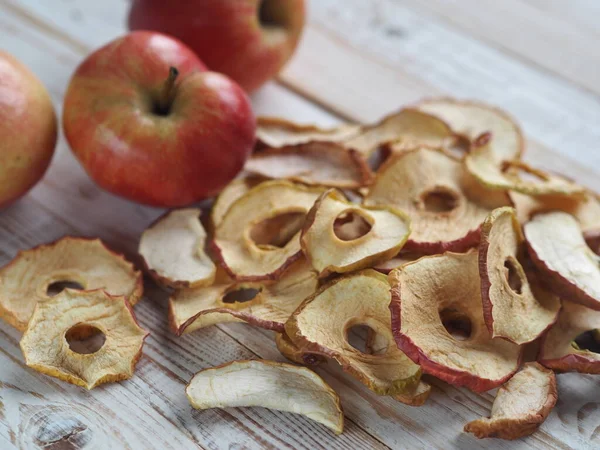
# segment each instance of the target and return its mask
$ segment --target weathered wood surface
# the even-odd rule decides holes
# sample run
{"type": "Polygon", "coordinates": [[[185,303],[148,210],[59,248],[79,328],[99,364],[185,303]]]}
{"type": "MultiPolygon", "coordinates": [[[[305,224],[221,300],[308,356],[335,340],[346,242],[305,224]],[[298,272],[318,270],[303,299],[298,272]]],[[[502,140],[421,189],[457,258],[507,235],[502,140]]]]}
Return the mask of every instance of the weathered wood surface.
{"type": "MultiPolygon", "coordinates": [[[[212,327],[178,339],[167,329],[165,294],[149,286],[147,298],[135,308],[141,324],[152,332],[134,378],[119,384],[106,385],[89,392],[27,370],[18,346],[19,333],[0,322],[0,448],[382,448],[598,448],[600,388],[597,378],[572,374],[559,376],[560,403],[538,434],[515,443],[496,441],[480,442],[461,432],[464,422],[488,413],[493,394],[478,395],[434,381],[434,392],[426,406],[414,409],[368,391],[332,363],[317,370],[341,396],[347,420],[345,433],[337,438],[322,427],[295,415],[250,408],[195,412],[187,403],[183,389],[193,372],[234,359],[258,357],[281,360],[270,333],[241,324],[212,327]]],[[[598,148],[600,108],[599,98],[581,89],[582,84],[567,72],[539,70],[539,62],[527,56],[528,44],[519,55],[457,23],[475,12],[453,9],[452,27],[433,10],[421,10],[417,2],[345,0],[313,0],[310,5],[311,24],[298,55],[281,77],[285,87],[272,83],[252,98],[258,112],[328,125],[345,118],[370,122],[407,102],[438,93],[485,99],[507,108],[521,120],[527,133],[553,151],[533,145],[528,157],[550,168],[562,170],[600,190],[598,148]]],[[[61,137],[58,152],[46,177],[28,196],[0,214],[0,265],[11,259],[18,250],[70,234],[98,236],[133,258],[140,231],[163,211],[139,206],[98,190],[75,161],[61,137]]],[[[0,0],[0,47],[18,56],[44,80],[59,112],[70,74],[87,52],[123,32],[128,2],[121,0],[86,1],[0,0]]],[[[595,22],[558,2],[512,1],[544,9],[556,26],[577,27],[590,34],[596,32],[595,22]]],[[[576,0],[579,7],[595,11],[593,1],[576,0]]],[[[503,13],[509,17],[516,12],[507,6],[503,13]]]]}

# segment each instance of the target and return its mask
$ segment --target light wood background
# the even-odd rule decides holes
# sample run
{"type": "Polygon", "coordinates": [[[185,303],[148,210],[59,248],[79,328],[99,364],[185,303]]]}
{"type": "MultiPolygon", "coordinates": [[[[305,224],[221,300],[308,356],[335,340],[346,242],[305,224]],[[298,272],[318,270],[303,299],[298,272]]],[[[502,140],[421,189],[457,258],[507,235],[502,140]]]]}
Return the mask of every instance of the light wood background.
{"type": "MultiPolygon", "coordinates": [[[[600,2],[593,0],[313,0],[309,2],[310,21],[298,53],[279,78],[252,97],[256,112],[326,125],[345,120],[372,121],[406,103],[437,94],[485,100],[506,108],[519,119],[530,139],[526,158],[545,168],[561,171],[600,191],[600,54],[598,50],[600,2]]],[[[375,449],[384,448],[537,448],[600,448],[600,383],[597,377],[574,374],[559,375],[559,404],[537,434],[517,442],[479,441],[462,432],[463,423],[489,413],[493,394],[478,395],[437,382],[426,406],[414,409],[391,399],[375,395],[331,363],[317,370],[341,396],[346,418],[346,431],[338,438],[324,428],[299,416],[257,408],[193,411],[184,396],[184,385],[196,371],[242,357],[282,360],[268,332],[242,324],[218,325],[178,339],[167,328],[165,295],[148,285],[146,299],[134,308],[142,326],[151,331],[133,379],[87,391],[28,370],[18,347],[20,333],[0,322],[0,448],[90,449],[95,448],[209,449],[282,448],[375,449]]],[[[163,211],[133,204],[98,190],[86,176],[61,138],[53,164],[42,182],[17,204],[0,212],[0,265],[12,259],[17,251],[70,234],[102,237],[108,244],[134,257],[140,232],[163,211]]],[[[0,47],[19,57],[46,83],[59,113],[71,72],[90,51],[124,32],[128,3],[124,0],[0,0],[0,47]]]]}

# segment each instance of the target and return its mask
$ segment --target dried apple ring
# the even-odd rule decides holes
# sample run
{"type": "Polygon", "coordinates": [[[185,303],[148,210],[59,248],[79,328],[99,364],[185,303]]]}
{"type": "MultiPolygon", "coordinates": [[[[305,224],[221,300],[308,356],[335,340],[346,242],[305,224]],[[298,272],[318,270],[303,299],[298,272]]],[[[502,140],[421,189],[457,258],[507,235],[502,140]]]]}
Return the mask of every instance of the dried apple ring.
{"type": "Polygon", "coordinates": [[[86,290],[103,289],[112,295],[125,296],[133,306],[141,297],[143,292],[143,281],[141,272],[136,270],[133,265],[122,256],[109,250],[99,239],[89,239],[74,237],[65,237],[53,243],[39,246],[29,250],[19,252],[14,259],[0,270],[0,317],[19,330],[24,331],[37,303],[49,300],[52,289],[63,284],[77,285],[86,290]]]}
{"type": "Polygon", "coordinates": [[[139,251],[151,276],[161,285],[173,288],[196,287],[210,285],[214,280],[216,272],[216,266],[205,251],[206,233],[199,219],[201,213],[200,209],[190,208],[170,211],[142,233],[139,245],[139,251]]]}
{"type": "Polygon", "coordinates": [[[384,275],[372,270],[365,270],[338,278],[319,289],[316,293],[306,299],[285,324],[286,333],[300,349],[335,359],[344,369],[372,390],[381,395],[395,395],[409,392],[418,385],[421,373],[420,367],[409,360],[394,344],[390,328],[389,297],[389,285],[384,275]],[[387,346],[378,350],[377,354],[367,354],[354,348],[348,341],[348,333],[351,328],[360,325],[367,326],[380,336],[379,341],[385,339],[387,346]]]}
{"type": "Polygon", "coordinates": [[[287,267],[302,255],[299,238],[300,232],[306,215],[324,189],[307,187],[282,180],[276,180],[263,183],[255,187],[233,203],[215,230],[214,241],[214,249],[224,268],[233,279],[241,281],[277,280],[287,267]]]}
{"type": "Polygon", "coordinates": [[[362,207],[347,201],[339,191],[329,190],[321,195],[307,215],[300,239],[302,249],[314,268],[322,277],[334,273],[343,273],[369,267],[380,262],[390,259],[399,252],[410,234],[410,219],[401,211],[389,206],[362,207]],[[366,232],[360,235],[340,238],[335,228],[336,222],[347,219],[353,215],[358,216],[369,225],[366,232]]]}
{"type": "Polygon", "coordinates": [[[392,155],[377,172],[375,181],[365,199],[365,205],[392,205],[406,212],[411,220],[412,231],[405,249],[425,253],[440,253],[447,250],[461,251],[478,244],[480,236],[480,226],[490,212],[497,207],[508,205],[509,200],[506,194],[486,189],[467,173],[462,163],[442,150],[420,148],[392,155]]]}
{"type": "Polygon", "coordinates": [[[527,274],[520,262],[524,250],[522,233],[513,208],[503,207],[493,211],[484,222],[479,249],[479,266],[484,320],[493,338],[500,337],[521,345],[531,342],[536,339],[556,321],[560,305],[560,298],[544,289],[531,272],[527,274]]]}
{"type": "Polygon", "coordinates": [[[216,199],[211,210],[211,223],[213,227],[218,226],[231,205],[238,199],[247,193],[252,188],[264,181],[263,178],[247,176],[243,176],[230,182],[221,192],[216,199]]]}
{"type": "Polygon", "coordinates": [[[150,334],[138,326],[130,305],[123,297],[113,297],[100,290],[83,292],[67,289],[54,297],[37,304],[20,344],[27,365],[42,373],[85,388],[89,390],[103,383],[114,382],[130,378],[133,374],[135,366],[141,355],[144,339],[150,334]],[[77,340],[88,338],[96,334],[105,340],[98,349],[74,349],[77,340]]]}
{"type": "Polygon", "coordinates": [[[298,364],[315,366],[326,360],[323,356],[304,351],[295,345],[284,332],[276,334],[275,339],[276,345],[281,354],[291,361],[298,364]]]}
{"type": "Polygon", "coordinates": [[[464,254],[449,253],[425,257],[396,269],[389,274],[392,299],[390,306],[392,318],[392,331],[398,347],[427,373],[454,385],[466,387],[476,392],[483,392],[501,385],[515,373],[520,364],[520,346],[502,339],[492,339],[483,319],[477,252],[471,251],[464,254]]]}

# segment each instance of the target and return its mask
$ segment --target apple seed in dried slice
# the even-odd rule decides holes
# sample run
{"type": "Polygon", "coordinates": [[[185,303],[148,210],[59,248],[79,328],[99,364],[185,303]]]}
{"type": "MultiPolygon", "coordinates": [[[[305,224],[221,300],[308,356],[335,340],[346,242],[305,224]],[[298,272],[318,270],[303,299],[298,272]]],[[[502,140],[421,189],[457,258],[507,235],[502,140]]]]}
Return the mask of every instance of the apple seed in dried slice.
{"type": "Polygon", "coordinates": [[[261,407],[304,415],[308,418],[324,425],[337,434],[342,434],[344,416],[341,408],[339,396],[322,378],[312,371],[304,367],[283,363],[261,360],[242,360],[203,370],[195,374],[186,388],[186,394],[191,405],[196,409],[239,407],[261,407]]]}
{"type": "Polygon", "coordinates": [[[497,438],[509,440],[513,440],[533,434],[546,419],[557,402],[557,389],[555,373],[535,362],[525,364],[507,383],[500,388],[493,403],[490,418],[483,418],[467,423],[463,430],[473,434],[478,438],[497,438]]]}
{"type": "Polygon", "coordinates": [[[396,269],[390,273],[392,331],[398,347],[427,373],[456,386],[464,386],[476,392],[483,392],[501,385],[513,375],[520,365],[521,353],[520,346],[502,339],[492,339],[483,318],[477,251],[471,251],[464,254],[449,253],[425,257],[396,269]]]}
{"type": "Polygon", "coordinates": [[[295,345],[289,338],[285,332],[281,333],[276,333],[275,340],[276,345],[281,354],[291,361],[298,364],[315,366],[326,360],[323,356],[304,351],[295,345]]]}

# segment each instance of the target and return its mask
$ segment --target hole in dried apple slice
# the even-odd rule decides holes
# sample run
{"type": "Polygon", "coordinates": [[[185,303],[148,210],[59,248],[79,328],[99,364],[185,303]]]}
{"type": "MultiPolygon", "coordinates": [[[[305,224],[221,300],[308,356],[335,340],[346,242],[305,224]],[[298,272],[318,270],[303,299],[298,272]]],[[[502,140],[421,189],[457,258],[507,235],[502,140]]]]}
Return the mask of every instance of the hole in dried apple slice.
{"type": "Polygon", "coordinates": [[[518,261],[514,257],[510,256],[505,260],[504,266],[506,269],[506,278],[508,283],[511,290],[517,294],[522,294],[522,287],[523,283],[520,274],[519,270],[517,269],[518,261]]]}
{"type": "Polygon", "coordinates": [[[272,217],[268,218],[254,225],[251,230],[250,235],[255,244],[261,248],[284,248],[290,241],[302,228],[305,217],[305,212],[288,212],[272,217]]]}
{"type": "Polygon", "coordinates": [[[70,328],[65,334],[65,338],[71,350],[76,353],[81,354],[91,354],[97,352],[103,347],[106,340],[106,336],[100,329],[95,326],[83,323],[80,323],[70,328]]]}
{"type": "Polygon", "coordinates": [[[365,235],[371,231],[372,225],[358,210],[348,210],[340,213],[336,218],[333,225],[335,235],[341,240],[346,241],[350,241],[355,240],[365,235]]]}
{"type": "Polygon", "coordinates": [[[362,353],[369,355],[383,355],[387,353],[389,342],[387,337],[366,324],[356,324],[347,329],[346,338],[349,344],[355,349],[362,353]]]}
{"type": "Polygon", "coordinates": [[[456,340],[463,341],[470,338],[472,331],[472,325],[471,320],[468,316],[453,308],[444,308],[440,313],[440,317],[443,325],[447,332],[456,340]]]}
{"type": "Polygon", "coordinates": [[[422,193],[421,196],[422,206],[425,211],[436,213],[440,213],[449,212],[457,208],[459,201],[459,195],[455,192],[445,188],[439,187],[422,193]]]}
{"type": "Polygon", "coordinates": [[[251,288],[240,288],[227,293],[223,296],[222,302],[231,304],[234,303],[244,303],[253,300],[261,291],[261,289],[251,288]]]}
{"type": "Polygon", "coordinates": [[[593,353],[600,353],[600,333],[595,329],[584,332],[578,335],[574,340],[572,345],[579,350],[586,350],[593,353]]]}
{"type": "Polygon", "coordinates": [[[63,281],[58,281],[51,283],[48,287],[46,292],[48,296],[53,297],[61,292],[65,289],[83,290],[85,288],[81,284],[74,281],[65,280],[63,281]]]}

